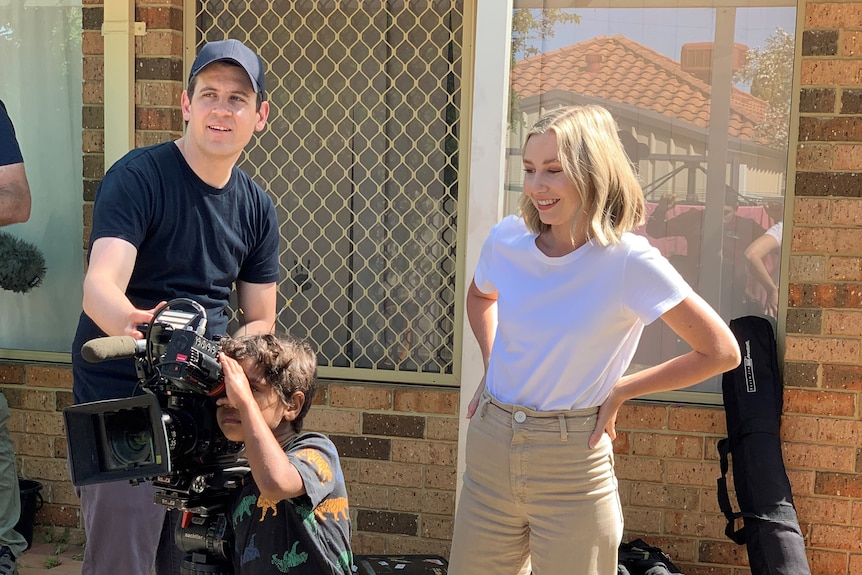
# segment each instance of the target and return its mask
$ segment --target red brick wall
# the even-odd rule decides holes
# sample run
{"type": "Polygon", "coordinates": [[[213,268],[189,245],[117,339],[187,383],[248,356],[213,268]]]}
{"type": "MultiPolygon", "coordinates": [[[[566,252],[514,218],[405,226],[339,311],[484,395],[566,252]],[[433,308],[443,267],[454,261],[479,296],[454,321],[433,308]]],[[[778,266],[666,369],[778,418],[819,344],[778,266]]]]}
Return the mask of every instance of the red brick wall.
{"type": "MultiPolygon", "coordinates": [[[[862,573],[862,411],[859,404],[862,391],[862,91],[862,2],[809,2],[798,6],[804,12],[798,133],[790,136],[797,153],[786,328],[784,454],[814,574],[862,573]]],[[[450,389],[329,382],[310,413],[308,428],[328,432],[340,448],[351,501],[357,552],[422,552],[448,554],[454,503],[458,392],[450,389]]],[[[724,521],[716,503],[715,480],[719,473],[715,444],[726,432],[721,408],[635,402],[621,410],[615,449],[628,538],[641,537],[667,550],[688,575],[741,575],[747,573],[745,550],[723,537],[724,521]]],[[[11,427],[22,475],[43,482],[46,504],[36,517],[42,531],[53,525],[71,528],[73,536],[81,537],[77,503],[65,474],[65,441],[60,410],[70,402],[71,375],[68,367],[0,362],[0,383],[13,409],[11,427]]],[[[177,103],[182,86],[182,1],[138,2],[136,20],[147,22],[147,36],[136,38],[136,144],[143,145],[178,137],[183,129],[177,103]]],[[[103,66],[101,34],[102,4],[84,0],[84,211],[86,239],[93,193],[103,172],[103,66]]]]}

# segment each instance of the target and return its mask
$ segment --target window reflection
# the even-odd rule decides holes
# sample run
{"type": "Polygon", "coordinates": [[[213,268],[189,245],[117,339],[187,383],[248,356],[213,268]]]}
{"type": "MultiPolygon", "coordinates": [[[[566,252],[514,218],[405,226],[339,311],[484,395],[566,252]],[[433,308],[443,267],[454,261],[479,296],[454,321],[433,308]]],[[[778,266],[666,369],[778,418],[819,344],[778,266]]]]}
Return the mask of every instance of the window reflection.
{"type": "MultiPolygon", "coordinates": [[[[640,177],[648,203],[649,220],[641,230],[693,286],[726,320],[747,314],[776,315],[781,231],[774,228],[783,213],[794,38],[786,31],[795,29],[795,6],[691,8],[572,8],[561,10],[527,9],[517,2],[513,27],[513,51],[506,201],[508,212],[514,214],[522,187],[521,147],[525,130],[545,111],[568,105],[594,103],[608,108],[618,121],[621,140],[640,177]]],[[[635,363],[643,368],[679,353],[685,345],[659,321],[646,329],[635,363]]],[[[698,390],[721,391],[718,381],[699,385],[698,390]]]]}

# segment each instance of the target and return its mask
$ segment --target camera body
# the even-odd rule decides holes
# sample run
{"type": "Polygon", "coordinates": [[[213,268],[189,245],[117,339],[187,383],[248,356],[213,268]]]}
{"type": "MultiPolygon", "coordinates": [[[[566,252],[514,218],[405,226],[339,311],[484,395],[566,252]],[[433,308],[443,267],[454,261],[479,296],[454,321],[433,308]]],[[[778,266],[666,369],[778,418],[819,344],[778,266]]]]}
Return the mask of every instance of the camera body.
{"type": "Polygon", "coordinates": [[[146,339],[129,344],[116,338],[100,338],[85,345],[82,355],[95,361],[120,357],[134,357],[138,379],[145,393],[134,397],[79,404],[64,409],[73,485],[82,485],[121,480],[133,482],[152,481],[156,491],[156,503],[205,516],[219,511],[224,503],[224,496],[249,470],[240,456],[242,444],[227,440],[216,422],[216,400],[225,391],[219,358],[220,340],[203,337],[206,319],[203,307],[191,300],[182,299],[169,302],[156,311],[150,324],[139,327],[146,339]]]}

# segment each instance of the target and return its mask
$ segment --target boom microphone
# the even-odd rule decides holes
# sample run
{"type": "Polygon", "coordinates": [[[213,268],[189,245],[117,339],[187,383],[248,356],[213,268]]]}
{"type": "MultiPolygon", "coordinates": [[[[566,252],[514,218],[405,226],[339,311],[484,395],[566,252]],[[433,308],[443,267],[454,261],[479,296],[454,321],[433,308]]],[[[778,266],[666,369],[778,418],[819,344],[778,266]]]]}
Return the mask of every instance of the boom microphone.
{"type": "Polygon", "coordinates": [[[0,289],[9,290],[15,292],[24,293],[41,284],[46,271],[44,256],[38,248],[1,230],[0,232],[0,289]]]}
{"type": "Polygon", "coordinates": [[[129,336],[108,336],[93,339],[83,344],[81,351],[81,355],[87,362],[96,363],[109,360],[135,357],[144,353],[146,344],[145,340],[137,340],[129,336]]]}

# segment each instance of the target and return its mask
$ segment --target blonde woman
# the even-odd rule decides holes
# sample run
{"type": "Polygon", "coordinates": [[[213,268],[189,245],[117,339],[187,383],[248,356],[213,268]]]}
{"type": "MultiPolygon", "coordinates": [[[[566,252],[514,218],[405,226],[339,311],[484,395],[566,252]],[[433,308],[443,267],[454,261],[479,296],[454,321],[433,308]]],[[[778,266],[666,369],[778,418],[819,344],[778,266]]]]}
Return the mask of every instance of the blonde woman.
{"type": "Polygon", "coordinates": [[[615,573],[623,526],[612,452],[616,415],[624,401],[641,395],[686,387],[735,367],[741,361],[736,340],[719,315],[692,290],[665,258],[642,237],[630,233],[644,222],[644,196],[617,134],[617,125],[608,111],[596,105],[559,109],[541,118],[528,133],[523,149],[524,187],[520,217],[508,216],[493,229],[485,243],[467,296],[466,311],[486,365],[485,376],[468,408],[467,466],[457,512],[449,570],[450,575],[515,574],[532,564],[533,573],[552,574],[572,573],[601,575],[615,573]],[[691,346],[690,352],[634,374],[625,375],[645,325],[660,318],[691,346]]]}

